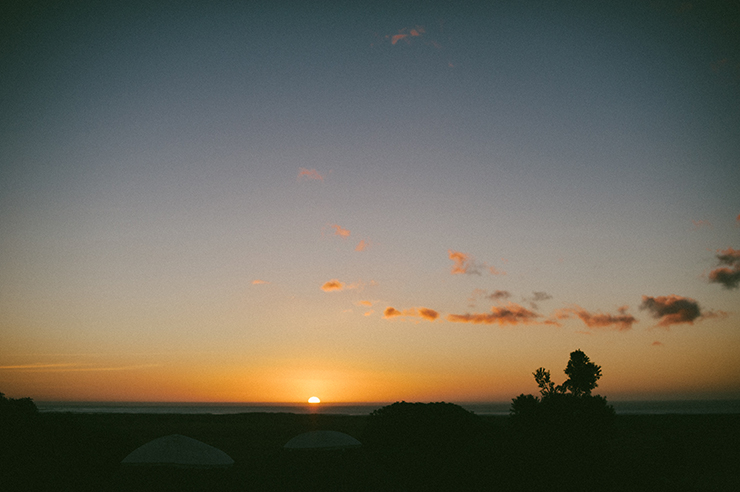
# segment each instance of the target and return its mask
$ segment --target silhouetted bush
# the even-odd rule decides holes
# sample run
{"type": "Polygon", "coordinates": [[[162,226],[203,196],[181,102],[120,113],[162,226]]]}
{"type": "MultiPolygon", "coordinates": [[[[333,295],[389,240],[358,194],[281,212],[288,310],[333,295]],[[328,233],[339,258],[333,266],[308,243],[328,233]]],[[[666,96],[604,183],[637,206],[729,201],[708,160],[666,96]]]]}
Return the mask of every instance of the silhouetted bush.
{"type": "Polygon", "coordinates": [[[372,454],[386,466],[396,481],[407,490],[476,490],[485,483],[492,441],[490,430],[478,416],[455,404],[442,402],[430,403],[417,403],[398,402],[376,410],[370,414],[361,440],[372,454]]]}

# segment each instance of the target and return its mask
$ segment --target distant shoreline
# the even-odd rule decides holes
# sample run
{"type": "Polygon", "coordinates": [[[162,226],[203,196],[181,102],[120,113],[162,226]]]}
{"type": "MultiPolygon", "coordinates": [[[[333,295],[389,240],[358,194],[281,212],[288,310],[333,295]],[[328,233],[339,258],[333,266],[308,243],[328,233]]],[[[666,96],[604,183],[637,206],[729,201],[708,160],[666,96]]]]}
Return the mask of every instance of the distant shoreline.
{"type": "MultiPolygon", "coordinates": [[[[36,401],[39,412],[47,413],[60,412],[85,413],[181,414],[218,414],[263,413],[330,414],[357,416],[365,415],[392,402],[367,403],[324,403],[317,405],[305,403],[265,403],[203,402],[72,402],[36,401]]],[[[725,400],[639,400],[609,401],[619,415],[708,414],[740,414],[740,399],[725,400]]],[[[458,405],[479,415],[509,415],[510,402],[465,402],[458,405]]]]}

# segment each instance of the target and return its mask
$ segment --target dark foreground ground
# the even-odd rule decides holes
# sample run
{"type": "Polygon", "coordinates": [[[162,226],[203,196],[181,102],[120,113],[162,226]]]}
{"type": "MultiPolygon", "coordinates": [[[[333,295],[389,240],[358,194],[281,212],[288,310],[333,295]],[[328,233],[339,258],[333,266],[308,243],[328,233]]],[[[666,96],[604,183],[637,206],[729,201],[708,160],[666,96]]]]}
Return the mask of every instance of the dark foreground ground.
{"type": "Polygon", "coordinates": [[[740,415],[639,415],[617,416],[615,428],[607,440],[595,447],[580,450],[577,443],[564,447],[541,440],[526,442],[510,428],[508,417],[482,417],[469,446],[454,445],[454,434],[439,434],[439,439],[422,436],[400,444],[366,446],[361,450],[311,453],[285,451],[282,447],[291,437],[309,430],[325,429],[341,431],[363,440],[368,417],[332,415],[303,415],[272,413],[223,415],[86,414],[47,413],[4,430],[0,468],[0,490],[98,491],[103,490],[217,490],[229,491],[308,490],[505,490],[708,491],[740,490],[740,415]],[[118,465],[129,452],[151,440],[169,434],[182,434],[219,448],[235,459],[235,465],[227,470],[129,470],[118,465]]]}

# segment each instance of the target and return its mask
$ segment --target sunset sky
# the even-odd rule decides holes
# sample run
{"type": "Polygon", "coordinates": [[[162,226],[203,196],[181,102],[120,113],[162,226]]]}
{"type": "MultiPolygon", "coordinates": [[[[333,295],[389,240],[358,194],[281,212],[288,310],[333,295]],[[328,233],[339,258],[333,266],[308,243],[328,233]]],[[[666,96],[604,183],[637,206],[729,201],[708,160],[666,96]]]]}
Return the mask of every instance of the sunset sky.
{"type": "Polygon", "coordinates": [[[736,2],[633,1],[428,3],[425,8],[401,8],[397,3],[367,2],[363,8],[255,7],[253,2],[146,2],[123,9],[115,2],[19,2],[0,11],[0,390],[8,396],[50,400],[294,402],[316,395],[324,402],[503,401],[537,390],[531,372],[544,365],[560,384],[570,351],[581,348],[604,372],[596,392],[612,399],[740,398],[740,8],[736,2]]]}

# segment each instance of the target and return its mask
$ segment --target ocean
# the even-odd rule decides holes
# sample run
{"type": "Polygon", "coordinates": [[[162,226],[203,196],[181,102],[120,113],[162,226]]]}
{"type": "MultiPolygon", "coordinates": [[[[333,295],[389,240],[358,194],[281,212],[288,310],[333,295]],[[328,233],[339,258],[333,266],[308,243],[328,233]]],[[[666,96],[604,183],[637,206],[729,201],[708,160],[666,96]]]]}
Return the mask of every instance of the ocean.
{"type": "MultiPolygon", "coordinates": [[[[324,403],[312,405],[305,403],[223,403],[141,402],[42,402],[36,401],[39,412],[108,413],[162,414],[212,414],[216,415],[260,412],[275,413],[364,415],[393,402],[369,403],[324,403]]],[[[673,401],[610,401],[617,413],[622,415],[639,414],[740,414],[740,400],[675,400],[673,401]]],[[[509,415],[510,402],[471,402],[457,404],[478,415],[509,415]]]]}

